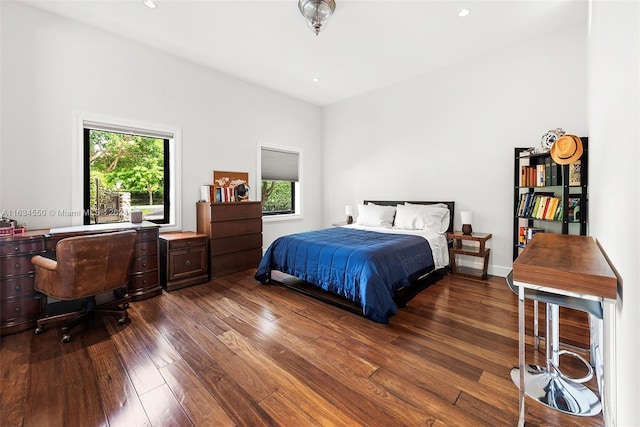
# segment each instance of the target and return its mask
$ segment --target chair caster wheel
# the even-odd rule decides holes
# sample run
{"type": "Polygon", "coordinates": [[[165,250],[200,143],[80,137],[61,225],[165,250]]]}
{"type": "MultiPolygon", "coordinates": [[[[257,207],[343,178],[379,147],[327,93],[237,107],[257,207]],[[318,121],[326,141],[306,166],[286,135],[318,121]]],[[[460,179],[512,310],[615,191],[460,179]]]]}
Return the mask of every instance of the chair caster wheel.
{"type": "Polygon", "coordinates": [[[38,335],[44,332],[44,329],[41,327],[37,327],[34,331],[35,335],[38,335]]]}
{"type": "Polygon", "coordinates": [[[129,308],[129,303],[127,302],[126,301],[123,305],[123,309],[125,309],[125,310],[129,308]]]}
{"type": "Polygon", "coordinates": [[[62,338],[62,342],[65,343],[69,343],[71,340],[71,335],[67,334],[64,334],[62,338]]]}
{"type": "Polygon", "coordinates": [[[69,327],[65,326],[64,325],[61,329],[61,330],[63,334],[67,334],[69,330],[69,327]]]}
{"type": "Polygon", "coordinates": [[[117,320],[117,324],[119,325],[123,325],[127,323],[127,318],[123,317],[117,320]]]}

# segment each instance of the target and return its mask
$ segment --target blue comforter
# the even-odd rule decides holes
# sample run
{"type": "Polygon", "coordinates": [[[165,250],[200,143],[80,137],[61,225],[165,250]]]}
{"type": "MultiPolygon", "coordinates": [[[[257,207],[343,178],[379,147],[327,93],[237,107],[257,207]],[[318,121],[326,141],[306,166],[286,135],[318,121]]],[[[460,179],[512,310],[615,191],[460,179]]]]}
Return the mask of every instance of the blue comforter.
{"type": "Polygon", "coordinates": [[[378,322],[387,323],[389,317],[397,313],[397,307],[393,298],[397,290],[410,284],[410,280],[414,275],[427,273],[435,268],[431,249],[427,240],[418,236],[384,233],[341,227],[335,227],[326,229],[283,236],[274,241],[267,250],[259,265],[255,278],[262,283],[269,281],[271,270],[277,270],[301,279],[360,304],[364,316],[378,322]]]}

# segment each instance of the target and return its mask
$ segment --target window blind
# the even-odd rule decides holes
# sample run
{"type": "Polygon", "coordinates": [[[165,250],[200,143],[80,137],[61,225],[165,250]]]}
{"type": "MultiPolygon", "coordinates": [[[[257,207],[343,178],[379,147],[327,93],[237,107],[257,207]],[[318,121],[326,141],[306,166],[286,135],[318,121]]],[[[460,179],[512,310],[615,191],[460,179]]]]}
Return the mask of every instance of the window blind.
{"type": "Polygon", "coordinates": [[[175,135],[171,132],[165,132],[158,130],[154,130],[125,126],[102,123],[84,120],[83,123],[84,128],[100,131],[127,134],[148,137],[164,139],[173,139],[175,135]]]}
{"type": "Polygon", "coordinates": [[[262,147],[261,150],[261,180],[297,182],[299,180],[298,173],[299,153],[284,151],[262,147]]]}

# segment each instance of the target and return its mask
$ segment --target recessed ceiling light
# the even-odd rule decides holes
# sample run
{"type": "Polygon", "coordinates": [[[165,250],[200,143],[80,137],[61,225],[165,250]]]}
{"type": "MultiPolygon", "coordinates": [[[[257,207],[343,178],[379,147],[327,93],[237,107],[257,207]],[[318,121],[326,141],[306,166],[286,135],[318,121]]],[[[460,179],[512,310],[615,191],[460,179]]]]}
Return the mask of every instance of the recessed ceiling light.
{"type": "Polygon", "coordinates": [[[317,83],[321,80],[319,78],[315,77],[311,80],[315,83],[317,83]]]}
{"type": "Polygon", "coordinates": [[[149,8],[153,9],[157,7],[157,5],[154,0],[144,0],[143,3],[143,4],[149,8]]]}
{"type": "Polygon", "coordinates": [[[465,17],[469,15],[471,11],[467,8],[463,8],[465,9],[461,9],[458,13],[458,16],[461,17],[465,17]]]}

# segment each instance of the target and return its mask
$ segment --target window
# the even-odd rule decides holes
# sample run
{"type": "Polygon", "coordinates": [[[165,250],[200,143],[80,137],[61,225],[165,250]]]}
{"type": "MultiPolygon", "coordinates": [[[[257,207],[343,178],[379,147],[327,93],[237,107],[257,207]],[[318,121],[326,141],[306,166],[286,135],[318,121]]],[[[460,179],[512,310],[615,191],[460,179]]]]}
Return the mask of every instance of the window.
{"type": "Polygon", "coordinates": [[[283,217],[301,214],[300,191],[300,162],[302,154],[301,149],[270,146],[259,144],[259,158],[260,194],[262,202],[262,209],[264,217],[273,217],[278,216],[283,217]]]}
{"type": "Polygon", "coordinates": [[[166,231],[180,230],[181,226],[180,187],[180,129],[160,125],[146,124],[123,119],[99,116],[88,113],[74,112],[74,139],[72,180],[72,210],[81,213],[73,216],[73,225],[121,222],[130,221],[130,212],[137,210],[142,212],[144,220],[157,223],[166,231]]]}
{"type": "Polygon", "coordinates": [[[131,211],[141,211],[143,220],[163,224],[168,224],[170,213],[170,195],[169,139],[132,134],[104,131],[84,127],[84,224],[96,224],[131,221],[131,211]]]}

